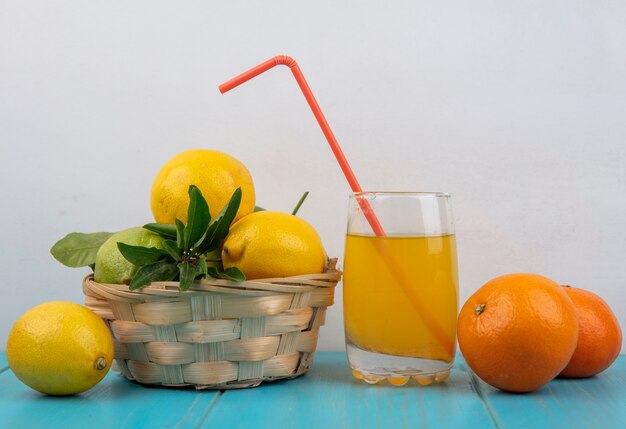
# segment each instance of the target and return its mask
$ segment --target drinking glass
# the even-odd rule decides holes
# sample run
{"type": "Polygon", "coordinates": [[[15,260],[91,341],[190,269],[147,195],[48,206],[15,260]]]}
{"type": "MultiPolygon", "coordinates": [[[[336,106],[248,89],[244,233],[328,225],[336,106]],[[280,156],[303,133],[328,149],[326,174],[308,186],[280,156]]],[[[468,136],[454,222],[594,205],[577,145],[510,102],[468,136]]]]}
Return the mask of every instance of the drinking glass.
{"type": "Polygon", "coordinates": [[[372,384],[385,380],[394,385],[404,385],[411,379],[421,385],[444,381],[448,376],[454,360],[456,336],[456,321],[458,301],[458,277],[456,247],[453,218],[449,194],[414,192],[361,192],[350,195],[343,275],[343,292],[344,322],[347,354],[352,373],[356,378],[372,384]],[[376,235],[371,225],[373,214],[382,228],[376,235]]]}

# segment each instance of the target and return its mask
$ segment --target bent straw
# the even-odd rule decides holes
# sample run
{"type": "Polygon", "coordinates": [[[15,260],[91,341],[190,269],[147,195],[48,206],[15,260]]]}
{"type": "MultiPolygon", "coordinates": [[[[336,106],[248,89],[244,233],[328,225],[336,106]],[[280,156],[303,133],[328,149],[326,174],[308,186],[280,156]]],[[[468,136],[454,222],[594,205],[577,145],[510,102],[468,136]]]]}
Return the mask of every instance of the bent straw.
{"type": "MultiPolygon", "coordinates": [[[[223,94],[277,65],[285,65],[290,68],[329,144],[353,192],[357,193],[362,191],[357,179],[340,147],[338,142],[333,133],[298,65],[294,59],[288,56],[276,56],[239,75],[219,86],[219,90],[223,94]]],[[[376,217],[367,200],[359,199],[359,203],[370,225],[377,236],[384,236],[385,234],[381,224],[376,217]]]]}
{"type": "MultiPolygon", "coordinates": [[[[354,193],[363,192],[326,119],[296,61],[288,56],[282,55],[273,57],[220,85],[219,90],[223,94],[274,67],[278,65],[285,65],[289,67],[326,138],[351,188],[354,193]]],[[[417,292],[406,286],[407,280],[398,269],[394,269],[400,284],[420,315],[436,337],[443,349],[452,352],[454,348],[454,342],[437,322],[427,305],[422,302],[417,292]]],[[[376,235],[380,237],[385,236],[383,228],[367,200],[363,198],[357,198],[359,204],[368,222],[376,235]]]]}

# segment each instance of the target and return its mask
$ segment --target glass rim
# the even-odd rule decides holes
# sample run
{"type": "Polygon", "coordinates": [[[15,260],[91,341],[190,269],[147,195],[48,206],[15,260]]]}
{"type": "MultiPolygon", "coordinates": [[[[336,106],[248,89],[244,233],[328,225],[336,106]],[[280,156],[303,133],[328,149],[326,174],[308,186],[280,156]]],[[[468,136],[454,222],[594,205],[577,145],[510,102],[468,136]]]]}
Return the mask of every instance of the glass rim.
{"type": "Polygon", "coordinates": [[[351,198],[384,197],[396,197],[403,196],[407,197],[426,198],[450,198],[450,193],[437,191],[433,192],[401,191],[362,191],[360,192],[353,192],[349,194],[350,199],[351,198]]]}

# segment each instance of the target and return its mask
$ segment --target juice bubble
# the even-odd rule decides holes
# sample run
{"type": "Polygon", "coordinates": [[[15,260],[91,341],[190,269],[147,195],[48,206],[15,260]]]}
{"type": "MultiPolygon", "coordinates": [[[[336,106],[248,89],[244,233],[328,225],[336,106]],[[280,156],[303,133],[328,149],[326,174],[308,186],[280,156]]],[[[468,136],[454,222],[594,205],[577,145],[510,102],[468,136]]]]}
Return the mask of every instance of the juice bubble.
{"type": "Polygon", "coordinates": [[[435,381],[439,383],[443,382],[448,379],[449,375],[450,375],[450,371],[441,371],[435,375],[435,381]]]}
{"type": "Polygon", "coordinates": [[[409,381],[410,377],[406,376],[404,377],[388,377],[387,380],[389,383],[395,386],[402,386],[406,384],[409,381]]]}
{"type": "Polygon", "coordinates": [[[363,374],[363,376],[362,380],[369,384],[376,384],[385,378],[383,376],[375,375],[367,375],[363,374]]]}
{"type": "Polygon", "coordinates": [[[352,372],[353,377],[359,380],[363,380],[364,377],[363,374],[358,371],[353,369],[352,372]]]}
{"type": "Polygon", "coordinates": [[[435,376],[434,374],[427,374],[425,375],[417,375],[412,377],[419,385],[423,386],[427,386],[433,383],[435,376]]]}

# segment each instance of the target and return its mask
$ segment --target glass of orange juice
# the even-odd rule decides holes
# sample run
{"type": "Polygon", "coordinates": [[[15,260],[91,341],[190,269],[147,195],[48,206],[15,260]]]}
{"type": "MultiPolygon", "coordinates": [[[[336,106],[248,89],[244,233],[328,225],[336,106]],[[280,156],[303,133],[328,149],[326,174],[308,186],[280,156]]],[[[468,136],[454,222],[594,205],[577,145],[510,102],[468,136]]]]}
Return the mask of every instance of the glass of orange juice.
{"type": "Polygon", "coordinates": [[[458,273],[454,224],[449,193],[392,192],[361,192],[350,195],[348,223],[344,257],[343,290],[344,322],[348,360],[354,376],[370,384],[385,380],[394,385],[404,385],[412,379],[420,386],[443,381],[449,376],[455,353],[458,294],[458,273]],[[364,212],[371,210],[382,227],[382,233],[375,234],[364,212]]]}

